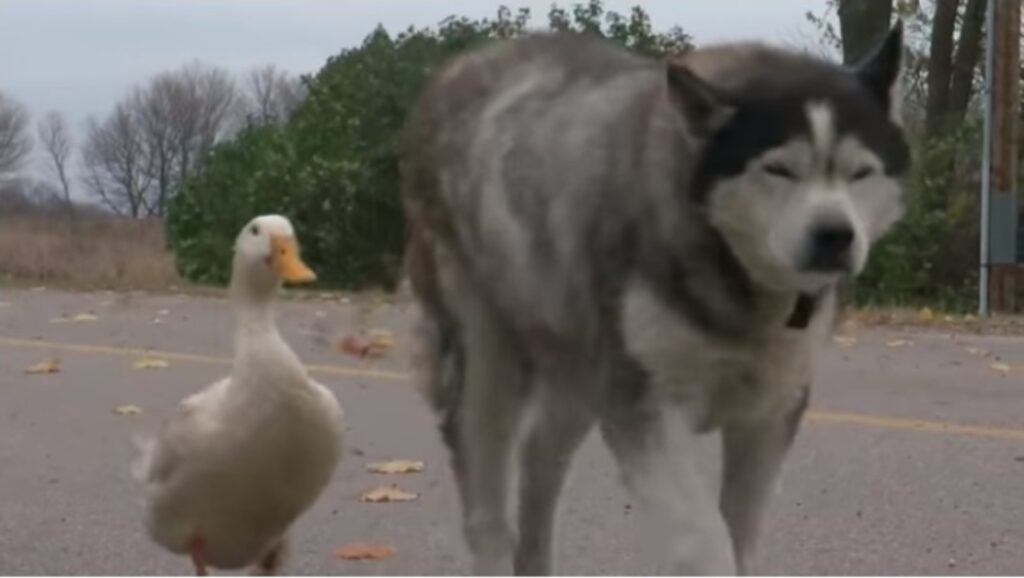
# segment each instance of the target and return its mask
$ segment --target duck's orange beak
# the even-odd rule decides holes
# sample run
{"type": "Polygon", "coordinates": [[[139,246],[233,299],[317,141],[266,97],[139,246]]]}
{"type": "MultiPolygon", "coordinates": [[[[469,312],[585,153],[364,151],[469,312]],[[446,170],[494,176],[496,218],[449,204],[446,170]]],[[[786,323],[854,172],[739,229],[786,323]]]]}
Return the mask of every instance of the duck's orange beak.
{"type": "Polygon", "coordinates": [[[292,283],[308,283],[316,280],[317,276],[299,257],[298,248],[294,238],[280,235],[271,235],[271,248],[270,263],[271,267],[284,281],[292,283]]]}

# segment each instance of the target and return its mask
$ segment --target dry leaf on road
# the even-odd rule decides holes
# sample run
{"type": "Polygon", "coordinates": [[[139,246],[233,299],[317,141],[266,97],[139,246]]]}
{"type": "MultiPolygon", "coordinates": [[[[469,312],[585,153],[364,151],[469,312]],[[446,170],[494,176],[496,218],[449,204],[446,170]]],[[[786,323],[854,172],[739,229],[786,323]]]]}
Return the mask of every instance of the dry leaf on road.
{"type": "Polygon", "coordinates": [[[340,547],[335,550],[333,554],[336,558],[351,560],[373,560],[389,558],[395,554],[395,548],[391,546],[382,544],[356,543],[352,543],[340,547]]]}
{"type": "Polygon", "coordinates": [[[142,410],[139,406],[130,404],[127,404],[118,406],[113,409],[113,413],[120,416],[125,416],[138,415],[142,413],[142,410]]]}
{"type": "Polygon", "coordinates": [[[422,472],[424,468],[424,462],[411,460],[392,460],[383,462],[375,462],[366,464],[366,468],[369,472],[381,474],[401,474],[422,472]]]}
{"type": "Polygon", "coordinates": [[[25,369],[25,374],[47,374],[58,373],[60,370],[60,363],[59,359],[53,358],[41,361],[25,369]]]}
{"type": "Polygon", "coordinates": [[[913,344],[912,340],[906,339],[891,339],[886,342],[886,346],[893,348],[909,346],[913,344]]]}
{"type": "Polygon", "coordinates": [[[167,360],[156,358],[141,358],[133,363],[133,368],[138,369],[163,369],[169,367],[169,363],[167,360]]]}
{"type": "Polygon", "coordinates": [[[833,341],[837,346],[842,347],[850,347],[857,343],[857,338],[852,336],[834,336],[833,341]]]}
{"type": "Polygon", "coordinates": [[[392,332],[385,330],[372,330],[368,332],[361,332],[356,335],[349,335],[345,337],[339,342],[338,347],[342,352],[359,357],[381,357],[385,352],[394,347],[395,342],[392,332]]]}
{"type": "Polygon", "coordinates": [[[990,368],[998,372],[1003,374],[1007,374],[1011,372],[1011,367],[1007,363],[1001,362],[995,362],[990,364],[990,368]]]}
{"type": "Polygon", "coordinates": [[[379,329],[377,330],[371,330],[369,333],[370,343],[373,348],[386,349],[393,347],[395,343],[394,337],[392,332],[388,330],[379,329]]]}
{"type": "Polygon", "coordinates": [[[979,357],[988,357],[990,353],[984,349],[972,347],[967,347],[965,351],[971,355],[979,357]]]}
{"type": "Polygon", "coordinates": [[[384,486],[377,486],[379,487],[367,491],[362,494],[359,499],[362,502],[376,503],[393,502],[406,502],[414,500],[418,497],[418,494],[404,491],[395,486],[388,487],[384,486]]]}
{"type": "Polygon", "coordinates": [[[91,313],[80,313],[73,316],[64,316],[52,319],[51,322],[56,323],[83,322],[95,321],[99,319],[97,316],[91,313]]]}

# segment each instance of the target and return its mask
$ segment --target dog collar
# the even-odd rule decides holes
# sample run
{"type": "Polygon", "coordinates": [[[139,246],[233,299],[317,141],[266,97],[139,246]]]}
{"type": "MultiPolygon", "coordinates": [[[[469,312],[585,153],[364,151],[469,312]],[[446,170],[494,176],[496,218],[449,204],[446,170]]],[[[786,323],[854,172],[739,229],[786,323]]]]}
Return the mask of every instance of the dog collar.
{"type": "Polygon", "coordinates": [[[786,327],[793,329],[806,329],[815,312],[817,306],[818,296],[802,292],[798,294],[792,313],[786,323],[786,327]]]}

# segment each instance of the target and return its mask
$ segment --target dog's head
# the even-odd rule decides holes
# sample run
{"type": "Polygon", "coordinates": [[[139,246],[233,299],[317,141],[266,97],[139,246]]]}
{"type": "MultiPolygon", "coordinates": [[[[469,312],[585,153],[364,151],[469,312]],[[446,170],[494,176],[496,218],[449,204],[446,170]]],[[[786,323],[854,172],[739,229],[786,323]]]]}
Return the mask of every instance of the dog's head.
{"type": "Polygon", "coordinates": [[[870,248],[902,215],[900,177],[909,167],[909,151],[899,120],[898,83],[902,61],[902,29],[898,24],[869,58],[857,67],[847,68],[807,56],[762,46],[734,45],[698,50],[681,62],[668,65],[668,90],[690,129],[704,142],[690,192],[754,280],[776,290],[813,291],[864,269],[870,248]]]}

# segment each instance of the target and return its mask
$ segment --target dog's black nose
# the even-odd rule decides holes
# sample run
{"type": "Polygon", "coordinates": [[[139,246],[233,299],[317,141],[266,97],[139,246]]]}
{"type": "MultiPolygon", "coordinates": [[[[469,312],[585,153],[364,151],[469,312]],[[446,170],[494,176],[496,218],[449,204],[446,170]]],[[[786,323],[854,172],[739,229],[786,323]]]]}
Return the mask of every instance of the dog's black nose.
{"type": "Polygon", "coordinates": [[[807,268],[812,271],[831,272],[848,269],[849,265],[849,251],[855,236],[854,228],[848,222],[835,222],[817,225],[810,233],[810,246],[807,268]]]}

